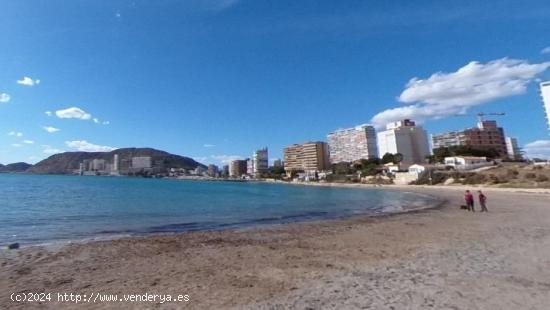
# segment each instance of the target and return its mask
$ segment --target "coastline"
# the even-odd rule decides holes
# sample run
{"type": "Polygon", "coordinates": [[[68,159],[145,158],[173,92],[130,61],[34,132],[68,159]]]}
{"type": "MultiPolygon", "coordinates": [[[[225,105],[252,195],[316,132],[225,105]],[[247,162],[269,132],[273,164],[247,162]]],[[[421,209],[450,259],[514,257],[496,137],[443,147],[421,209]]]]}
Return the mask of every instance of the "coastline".
{"type": "Polygon", "coordinates": [[[281,184],[312,186],[339,187],[358,188],[371,188],[389,190],[409,190],[413,191],[434,190],[460,190],[464,191],[468,189],[473,190],[480,190],[492,192],[505,192],[522,193],[545,194],[550,194],[550,188],[532,188],[510,187],[499,187],[480,185],[479,184],[473,185],[406,185],[386,184],[382,185],[376,184],[354,183],[316,182],[293,182],[271,181],[260,181],[263,182],[281,184]]]}
{"type": "MultiPolygon", "coordinates": [[[[239,231],[232,230],[127,238],[67,245],[58,249],[29,248],[0,256],[0,285],[8,292],[36,291],[63,292],[76,292],[189,294],[191,300],[182,307],[193,309],[218,308],[327,308],[332,309],[370,307],[377,309],[396,308],[515,309],[519,308],[543,309],[550,301],[550,268],[550,206],[545,201],[547,195],[527,192],[505,192],[488,190],[489,214],[471,213],[456,208],[461,202],[462,189],[408,189],[436,195],[449,201],[439,208],[379,217],[364,217],[307,223],[296,223],[239,231]]],[[[145,308],[156,307],[172,309],[174,305],[123,303],[105,303],[78,305],[84,309],[145,308]]],[[[10,302],[4,292],[0,297],[0,303],[8,309],[25,309],[29,304],[10,302]]],[[[73,308],[72,303],[47,303],[40,305],[48,309],[73,308]]]]}
{"type": "MultiPolygon", "coordinates": [[[[268,229],[271,227],[277,227],[281,225],[304,224],[309,224],[374,217],[386,217],[406,213],[438,208],[447,201],[435,195],[422,193],[417,191],[408,191],[413,193],[428,204],[426,205],[421,205],[420,201],[415,201],[408,205],[406,203],[395,206],[397,209],[385,211],[365,209],[363,213],[347,214],[317,214],[313,215],[309,213],[297,214],[289,215],[288,218],[284,216],[276,218],[260,218],[242,222],[226,223],[221,223],[217,226],[207,225],[201,228],[195,228],[188,230],[180,230],[157,232],[147,232],[148,228],[139,229],[134,231],[124,230],[118,231],[114,230],[108,233],[101,232],[84,237],[76,238],[69,238],[38,241],[29,243],[23,241],[22,248],[59,249],[65,246],[69,246],[75,244],[83,244],[101,241],[112,241],[125,238],[143,238],[159,236],[170,236],[195,232],[241,231],[260,229],[268,229]]],[[[238,181],[239,182],[262,184],[297,185],[327,187],[350,188],[357,190],[369,190],[402,191],[398,188],[380,187],[362,184],[315,183],[311,182],[305,183],[276,182],[260,180],[238,181]]],[[[178,179],[186,181],[210,181],[212,180],[194,179],[178,179]]],[[[0,248],[0,253],[7,250],[7,243],[0,248]]],[[[224,180],[216,180],[220,183],[224,180]]],[[[177,179],[167,179],[172,181],[177,179]]]]}

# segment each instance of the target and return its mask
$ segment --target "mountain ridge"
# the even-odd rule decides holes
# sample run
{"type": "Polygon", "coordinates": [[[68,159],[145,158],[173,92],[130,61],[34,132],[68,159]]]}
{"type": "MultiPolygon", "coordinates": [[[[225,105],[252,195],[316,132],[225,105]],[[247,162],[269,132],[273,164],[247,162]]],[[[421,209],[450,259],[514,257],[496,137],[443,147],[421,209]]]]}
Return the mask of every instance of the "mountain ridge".
{"type": "Polygon", "coordinates": [[[66,152],[53,155],[28,168],[25,172],[39,174],[71,174],[78,170],[80,165],[84,160],[103,159],[112,163],[115,153],[121,159],[130,159],[133,157],[146,156],[150,156],[153,161],[162,162],[166,167],[173,168],[195,169],[200,166],[204,168],[206,166],[189,157],[172,154],[165,151],[152,148],[140,148],[132,147],[130,148],[122,148],[107,152],[66,152]]]}
{"type": "Polygon", "coordinates": [[[24,172],[29,169],[32,165],[25,162],[15,162],[17,163],[5,164],[7,165],[0,164],[0,173],[19,173],[24,172]]]}

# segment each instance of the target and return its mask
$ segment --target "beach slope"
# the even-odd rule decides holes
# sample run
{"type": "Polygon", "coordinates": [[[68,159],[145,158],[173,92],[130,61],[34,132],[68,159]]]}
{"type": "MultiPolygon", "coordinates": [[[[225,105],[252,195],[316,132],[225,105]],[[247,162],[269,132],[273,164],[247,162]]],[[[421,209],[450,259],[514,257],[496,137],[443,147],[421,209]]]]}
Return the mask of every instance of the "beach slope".
{"type": "Polygon", "coordinates": [[[80,303],[77,308],[87,309],[220,309],[224,308],[269,309],[501,309],[548,309],[550,302],[550,195],[518,192],[487,191],[489,213],[471,213],[457,208],[462,202],[462,191],[457,189],[411,189],[447,198],[449,202],[440,208],[397,215],[285,225],[242,231],[202,232],[163,236],[140,237],[75,244],[58,248],[26,248],[16,251],[2,251],[0,259],[0,303],[3,309],[27,309],[33,306],[48,309],[76,309],[75,303],[53,301],[40,304],[10,302],[10,294],[25,292],[128,294],[187,294],[190,301],[181,303],[123,302],[80,303]]]}

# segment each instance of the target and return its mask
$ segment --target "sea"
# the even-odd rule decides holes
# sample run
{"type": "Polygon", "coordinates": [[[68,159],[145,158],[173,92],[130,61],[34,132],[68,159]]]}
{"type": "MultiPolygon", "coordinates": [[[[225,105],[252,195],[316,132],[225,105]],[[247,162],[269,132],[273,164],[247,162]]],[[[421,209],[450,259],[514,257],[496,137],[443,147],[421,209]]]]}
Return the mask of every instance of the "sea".
{"type": "Polygon", "coordinates": [[[228,229],[242,229],[296,222],[326,220],[361,215],[377,215],[427,207],[437,202],[436,198],[411,192],[377,189],[308,186],[255,182],[207,181],[113,177],[11,174],[0,174],[0,246],[18,242],[23,246],[30,245],[60,243],[135,235],[228,229]]]}

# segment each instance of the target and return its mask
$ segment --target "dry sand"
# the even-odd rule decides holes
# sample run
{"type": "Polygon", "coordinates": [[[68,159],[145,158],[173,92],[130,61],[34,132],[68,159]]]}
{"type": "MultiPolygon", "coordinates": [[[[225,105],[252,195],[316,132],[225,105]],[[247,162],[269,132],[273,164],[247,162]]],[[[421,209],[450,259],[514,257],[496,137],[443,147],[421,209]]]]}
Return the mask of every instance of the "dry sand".
{"type": "Polygon", "coordinates": [[[490,213],[471,213],[457,208],[462,202],[462,189],[439,188],[435,189],[418,188],[413,190],[445,197],[450,201],[441,208],[397,215],[372,218],[359,218],[304,224],[293,224],[243,231],[206,232],[91,242],[55,248],[28,248],[16,251],[2,251],[0,255],[0,308],[5,309],[122,309],[224,309],[228,308],[265,309],[550,309],[550,194],[488,191],[490,213]],[[115,302],[73,304],[53,302],[40,304],[10,302],[12,292],[59,292],[121,294],[137,293],[188,294],[191,301],[179,303],[115,302]]]}

